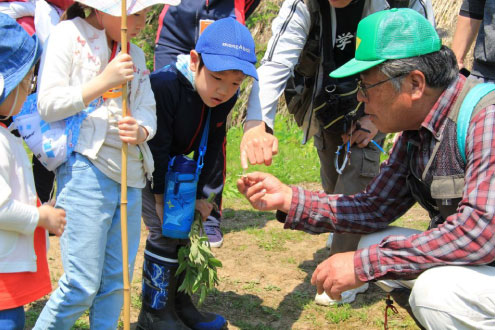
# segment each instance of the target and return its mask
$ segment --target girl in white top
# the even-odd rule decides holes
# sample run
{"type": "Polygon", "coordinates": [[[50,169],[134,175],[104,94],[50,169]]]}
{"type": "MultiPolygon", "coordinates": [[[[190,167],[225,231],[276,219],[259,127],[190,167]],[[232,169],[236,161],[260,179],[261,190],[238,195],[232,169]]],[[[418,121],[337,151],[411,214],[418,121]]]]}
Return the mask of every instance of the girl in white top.
{"type": "MultiPolygon", "coordinates": [[[[68,19],[59,23],[52,31],[46,43],[46,49],[42,57],[38,99],[38,111],[46,122],[60,120],[86,111],[87,116],[82,123],[77,145],[67,161],[56,169],[57,189],[57,206],[64,208],[67,214],[67,227],[60,240],[64,273],[36,323],[35,329],[69,329],[83,312],[89,308],[91,329],[116,329],[123,299],[120,209],[121,148],[123,142],[128,144],[128,249],[131,275],[139,243],[141,211],[141,190],[145,185],[145,175],[150,176],[153,170],[153,162],[146,141],[154,136],[156,128],[155,103],[148,76],[144,54],[137,46],[130,44],[129,54],[120,53],[120,0],[79,0],[65,12],[68,19]],[[122,118],[122,98],[120,86],[128,82],[129,89],[128,102],[131,115],[122,118]]],[[[155,3],[168,3],[175,4],[176,0],[128,0],[127,34],[129,39],[136,36],[144,26],[147,11],[146,7],[155,3]]]]}
{"type": "MultiPolygon", "coordinates": [[[[23,146],[21,139],[13,134],[0,121],[0,292],[0,329],[23,329],[25,319],[23,305],[40,298],[51,291],[51,287],[46,258],[46,229],[58,236],[62,234],[66,222],[64,209],[55,209],[49,203],[37,208],[37,199],[31,165],[23,146]]],[[[36,36],[30,37],[18,23],[7,15],[0,13],[0,92],[0,119],[6,119],[18,113],[31,90],[34,68],[41,54],[41,48],[39,40],[36,36]]]]}

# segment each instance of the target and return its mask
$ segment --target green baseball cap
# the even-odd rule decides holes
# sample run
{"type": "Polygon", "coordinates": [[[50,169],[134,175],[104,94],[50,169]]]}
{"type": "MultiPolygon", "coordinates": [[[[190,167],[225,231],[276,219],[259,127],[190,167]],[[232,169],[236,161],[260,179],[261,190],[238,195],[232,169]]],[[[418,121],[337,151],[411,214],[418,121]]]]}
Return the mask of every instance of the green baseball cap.
{"type": "Polygon", "coordinates": [[[440,50],[441,46],[441,41],[435,29],[427,19],[417,12],[408,8],[396,8],[388,10],[380,11],[368,16],[362,20],[358,25],[356,36],[356,46],[355,57],[329,74],[334,78],[341,78],[356,74],[371,68],[390,59],[398,59],[418,56],[434,52],[440,50]]]}

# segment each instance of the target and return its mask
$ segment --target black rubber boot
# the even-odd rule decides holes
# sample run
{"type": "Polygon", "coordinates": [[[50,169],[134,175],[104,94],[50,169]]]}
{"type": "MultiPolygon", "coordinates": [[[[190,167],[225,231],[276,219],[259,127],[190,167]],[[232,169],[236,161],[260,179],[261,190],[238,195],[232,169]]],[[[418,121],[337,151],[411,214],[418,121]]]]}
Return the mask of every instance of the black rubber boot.
{"type": "Polygon", "coordinates": [[[390,295],[395,302],[401,307],[405,309],[413,319],[418,327],[422,330],[426,330],[425,329],[419,322],[414,315],[412,311],[412,309],[409,303],[409,297],[411,293],[411,290],[407,289],[394,289],[394,290],[390,292],[390,295]]]}
{"type": "MultiPolygon", "coordinates": [[[[175,304],[177,314],[186,325],[192,329],[197,330],[216,330],[227,329],[227,322],[223,316],[217,314],[206,312],[202,312],[197,309],[192,301],[191,297],[187,294],[180,291],[176,291],[175,304]]],[[[179,283],[182,283],[184,276],[182,273],[179,278],[179,283]]],[[[177,288],[181,285],[178,283],[177,288]]]]}
{"type": "Polygon", "coordinates": [[[178,267],[178,263],[164,261],[146,254],[145,251],[143,266],[142,303],[142,307],[138,318],[137,329],[144,330],[186,330],[190,328],[185,325],[178,316],[175,311],[175,295],[177,288],[177,277],[174,275],[178,267]]]}

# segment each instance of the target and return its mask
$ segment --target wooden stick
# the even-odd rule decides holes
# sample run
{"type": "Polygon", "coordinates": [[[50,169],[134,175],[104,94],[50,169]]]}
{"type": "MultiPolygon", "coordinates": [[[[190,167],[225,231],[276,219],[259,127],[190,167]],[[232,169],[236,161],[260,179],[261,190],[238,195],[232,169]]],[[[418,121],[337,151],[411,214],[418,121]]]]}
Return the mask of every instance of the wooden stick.
{"type": "MultiPolygon", "coordinates": [[[[122,252],[123,276],[124,312],[123,310],[124,320],[124,330],[130,330],[130,288],[129,273],[128,250],[127,210],[127,162],[128,144],[124,142],[122,143],[121,162],[121,230],[122,252]]],[[[121,49],[122,53],[127,53],[127,7],[126,0],[122,0],[121,35],[121,49]]],[[[127,83],[122,84],[122,117],[126,117],[128,112],[127,97],[127,83]]]]}

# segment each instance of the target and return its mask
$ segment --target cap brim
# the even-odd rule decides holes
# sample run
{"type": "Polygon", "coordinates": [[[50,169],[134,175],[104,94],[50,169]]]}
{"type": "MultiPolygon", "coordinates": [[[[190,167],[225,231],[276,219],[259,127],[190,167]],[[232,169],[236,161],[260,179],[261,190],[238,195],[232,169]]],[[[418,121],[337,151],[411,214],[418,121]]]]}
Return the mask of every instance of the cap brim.
{"type": "Polygon", "coordinates": [[[41,56],[42,51],[41,46],[39,39],[35,34],[30,38],[33,38],[36,46],[32,50],[30,54],[24,57],[29,60],[25,62],[22,66],[18,67],[15,73],[9,76],[3,78],[3,82],[2,91],[0,91],[0,104],[4,102],[5,100],[10,94],[22,81],[26,76],[31,69],[37,62],[41,56]]]}
{"type": "MultiPolygon", "coordinates": [[[[90,0],[75,0],[84,5],[100,11],[113,16],[122,17],[122,8],[121,1],[111,0],[112,1],[90,0]]],[[[127,0],[127,15],[132,15],[139,12],[148,7],[158,4],[164,4],[169,5],[176,6],[180,4],[181,0],[127,0]]]]}
{"type": "MultiPolygon", "coordinates": [[[[2,74],[0,72],[0,99],[4,100],[2,96],[4,91],[4,79],[2,74]]],[[[2,103],[1,101],[0,103],[2,103]]]]}
{"type": "Polygon", "coordinates": [[[386,59],[382,59],[371,61],[361,61],[354,58],[349,61],[340,67],[330,73],[330,77],[335,78],[341,78],[351,76],[369,69],[377,65],[386,61],[386,59]]]}
{"type": "Polygon", "coordinates": [[[233,56],[223,55],[216,55],[212,54],[202,53],[201,57],[207,69],[214,72],[230,70],[237,70],[241,71],[246,75],[250,76],[257,80],[258,80],[258,77],[255,65],[249,61],[245,61],[233,56]]]}

